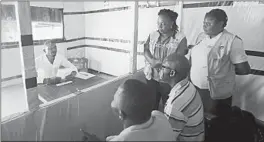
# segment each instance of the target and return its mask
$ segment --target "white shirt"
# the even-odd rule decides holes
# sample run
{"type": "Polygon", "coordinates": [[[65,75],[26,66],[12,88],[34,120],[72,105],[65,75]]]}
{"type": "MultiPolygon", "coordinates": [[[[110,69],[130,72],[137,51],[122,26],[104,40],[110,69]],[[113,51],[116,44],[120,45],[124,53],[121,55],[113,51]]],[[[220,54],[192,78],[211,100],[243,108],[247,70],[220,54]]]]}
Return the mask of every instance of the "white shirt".
{"type": "Polygon", "coordinates": [[[64,56],[57,54],[55,57],[53,64],[51,64],[46,55],[47,54],[44,54],[35,59],[36,67],[36,68],[38,75],[37,79],[38,83],[43,83],[43,80],[46,78],[58,77],[58,71],[61,66],[68,68],[67,73],[68,76],[72,71],[74,71],[78,72],[77,68],[64,57],[64,56]]]}
{"type": "Polygon", "coordinates": [[[107,141],[175,141],[175,135],[173,132],[173,130],[169,122],[163,113],[158,111],[153,111],[152,113],[152,117],[146,123],[138,125],[134,125],[129,127],[125,129],[117,136],[111,136],[107,138],[107,141]]]}
{"type": "Polygon", "coordinates": [[[193,84],[201,89],[209,89],[207,77],[208,75],[208,55],[210,51],[214,46],[222,34],[223,33],[221,33],[216,36],[210,39],[210,37],[208,36],[197,45],[192,48],[191,53],[191,62],[192,64],[190,72],[190,77],[192,81],[193,84]]]}

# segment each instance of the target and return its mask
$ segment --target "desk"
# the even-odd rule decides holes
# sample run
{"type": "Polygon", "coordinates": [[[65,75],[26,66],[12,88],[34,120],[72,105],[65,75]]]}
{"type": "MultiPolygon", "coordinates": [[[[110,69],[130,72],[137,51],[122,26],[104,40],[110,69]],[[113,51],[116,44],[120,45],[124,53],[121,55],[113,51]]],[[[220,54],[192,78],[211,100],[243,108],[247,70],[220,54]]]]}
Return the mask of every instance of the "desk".
{"type": "Polygon", "coordinates": [[[97,76],[95,76],[90,78],[86,80],[85,80],[78,78],[74,78],[73,83],[68,84],[60,86],[52,85],[40,85],[37,87],[38,91],[38,94],[44,99],[48,102],[59,98],[65,96],[70,95],[68,94],[74,93],[78,91],[78,89],[81,90],[95,85],[103,82],[107,80],[97,76]]]}

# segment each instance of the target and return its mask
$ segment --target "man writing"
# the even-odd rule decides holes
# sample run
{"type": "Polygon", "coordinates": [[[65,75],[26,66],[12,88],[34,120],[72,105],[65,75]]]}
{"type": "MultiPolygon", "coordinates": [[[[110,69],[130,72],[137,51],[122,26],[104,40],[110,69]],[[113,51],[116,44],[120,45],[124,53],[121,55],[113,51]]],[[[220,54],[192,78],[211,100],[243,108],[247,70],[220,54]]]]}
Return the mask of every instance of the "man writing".
{"type": "Polygon", "coordinates": [[[56,84],[67,81],[72,80],[78,72],[77,68],[64,57],[61,55],[57,54],[57,48],[55,43],[54,43],[50,40],[49,40],[44,43],[45,48],[44,51],[45,53],[37,58],[36,59],[35,64],[36,62],[36,68],[38,75],[37,79],[38,83],[51,84],[56,84]],[[57,75],[58,73],[58,69],[62,66],[68,69],[69,69],[70,73],[63,79],[57,75]]]}

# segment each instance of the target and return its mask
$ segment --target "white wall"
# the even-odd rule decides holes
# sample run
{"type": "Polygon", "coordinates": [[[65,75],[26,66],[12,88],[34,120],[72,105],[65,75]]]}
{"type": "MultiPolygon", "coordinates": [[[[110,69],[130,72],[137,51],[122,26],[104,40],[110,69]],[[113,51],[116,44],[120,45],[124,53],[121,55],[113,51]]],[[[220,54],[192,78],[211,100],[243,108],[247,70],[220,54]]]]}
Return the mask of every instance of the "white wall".
{"type": "MultiPolygon", "coordinates": [[[[70,39],[84,37],[85,35],[85,20],[84,15],[66,15],[64,16],[65,32],[65,37],[66,39],[70,39]]],[[[65,1],[63,4],[64,8],[64,12],[83,12],[84,10],[84,2],[69,2],[65,1]]]]}
{"type": "MultiPolygon", "coordinates": [[[[85,37],[99,38],[120,39],[127,40],[131,40],[133,36],[133,12],[130,8],[129,10],[116,11],[110,12],[104,12],[88,14],[85,14],[85,37]]],[[[90,68],[106,73],[113,75],[118,76],[125,74],[129,72],[129,54],[127,53],[118,52],[107,50],[98,49],[87,47],[86,50],[86,56],[90,61],[90,68]]],[[[131,6],[134,2],[109,2],[109,4],[105,4],[105,6],[103,2],[97,1],[99,2],[85,2],[84,6],[85,11],[100,10],[100,9],[113,8],[127,6],[131,6]]],[[[86,42],[87,45],[92,45],[103,46],[118,49],[131,50],[132,48],[131,43],[120,43],[108,41],[104,41],[92,40],[87,39],[86,42]]]]}
{"type": "Polygon", "coordinates": [[[2,78],[5,78],[18,75],[21,75],[21,68],[22,62],[20,54],[20,50],[18,48],[14,48],[12,49],[2,49],[1,52],[2,55],[1,60],[1,74],[2,78]]]}

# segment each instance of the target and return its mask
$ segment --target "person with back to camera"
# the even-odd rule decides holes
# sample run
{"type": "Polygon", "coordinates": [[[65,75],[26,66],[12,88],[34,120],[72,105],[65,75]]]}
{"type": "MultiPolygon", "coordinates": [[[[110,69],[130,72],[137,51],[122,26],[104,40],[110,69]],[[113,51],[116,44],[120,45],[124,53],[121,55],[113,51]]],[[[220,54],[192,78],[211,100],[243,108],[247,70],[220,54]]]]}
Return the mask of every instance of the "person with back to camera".
{"type": "MultiPolygon", "coordinates": [[[[107,137],[105,141],[175,141],[175,136],[171,126],[165,115],[161,112],[153,109],[155,101],[154,101],[156,97],[152,90],[150,89],[148,85],[138,80],[132,79],[128,79],[124,83],[120,85],[115,94],[112,103],[111,101],[111,106],[113,110],[123,124],[123,128],[122,132],[117,135],[107,137]]],[[[96,135],[92,135],[87,133],[89,139],[93,141],[101,141],[96,135]]]]}

